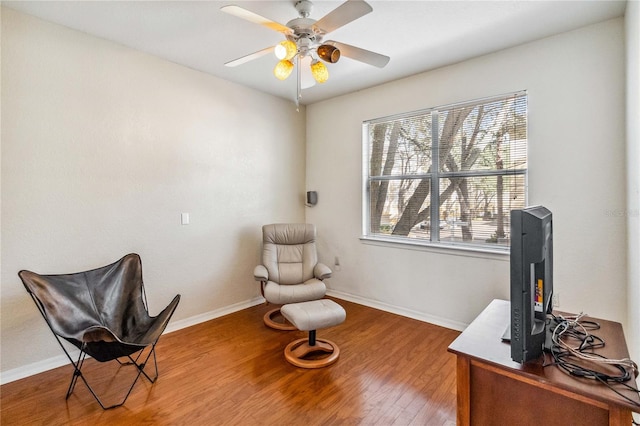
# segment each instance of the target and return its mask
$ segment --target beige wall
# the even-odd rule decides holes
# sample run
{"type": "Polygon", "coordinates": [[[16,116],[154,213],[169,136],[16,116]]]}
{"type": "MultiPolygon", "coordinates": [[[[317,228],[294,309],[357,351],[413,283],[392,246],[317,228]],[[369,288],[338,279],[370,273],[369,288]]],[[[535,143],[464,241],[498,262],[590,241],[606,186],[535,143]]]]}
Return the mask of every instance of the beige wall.
{"type": "Polygon", "coordinates": [[[141,254],[151,313],[156,314],[179,292],[183,296],[173,321],[186,320],[233,306],[255,302],[260,290],[251,275],[260,254],[261,224],[274,221],[304,221],[305,114],[289,102],[90,36],[26,16],[9,9],[2,9],[2,174],[1,369],[3,374],[62,354],[16,275],[21,268],[44,273],[74,272],[107,264],[132,251],[141,254]],[[179,214],[190,212],[191,225],[181,226],[179,214]]]}
{"type": "Polygon", "coordinates": [[[628,1],[625,18],[626,29],[627,71],[626,105],[627,133],[627,208],[626,213],[628,225],[628,274],[629,278],[628,297],[628,317],[626,333],[632,358],[638,362],[640,358],[640,198],[640,1],[628,1]]]}
{"type": "Polygon", "coordinates": [[[362,120],[527,89],[529,97],[529,204],[544,204],[554,213],[554,283],[562,309],[586,313],[626,323],[627,319],[626,219],[611,213],[625,208],[625,138],[624,21],[620,18],[541,40],[309,106],[307,110],[307,189],[318,190],[320,203],[307,211],[307,221],[316,223],[324,245],[323,260],[333,265],[335,256],[340,257],[341,267],[329,283],[334,294],[449,326],[460,328],[467,324],[494,298],[509,299],[509,264],[507,256],[469,256],[440,250],[420,250],[361,242],[362,120]]]}

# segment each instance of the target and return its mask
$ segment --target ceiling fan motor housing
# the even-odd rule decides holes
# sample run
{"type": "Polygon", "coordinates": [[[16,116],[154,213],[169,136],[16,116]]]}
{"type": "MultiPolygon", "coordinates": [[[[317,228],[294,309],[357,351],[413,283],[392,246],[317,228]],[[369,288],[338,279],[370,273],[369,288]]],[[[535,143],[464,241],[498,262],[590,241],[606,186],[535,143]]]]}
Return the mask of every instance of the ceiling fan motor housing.
{"type": "Polygon", "coordinates": [[[285,37],[296,44],[298,48],[298,52],[303,56],[307,55],[321,43],[323,34],[317,33],[314,29],[314,27],[316,20],[308,18],[297,18],[287,22],[287,26],[294,31],[285,37]]]}

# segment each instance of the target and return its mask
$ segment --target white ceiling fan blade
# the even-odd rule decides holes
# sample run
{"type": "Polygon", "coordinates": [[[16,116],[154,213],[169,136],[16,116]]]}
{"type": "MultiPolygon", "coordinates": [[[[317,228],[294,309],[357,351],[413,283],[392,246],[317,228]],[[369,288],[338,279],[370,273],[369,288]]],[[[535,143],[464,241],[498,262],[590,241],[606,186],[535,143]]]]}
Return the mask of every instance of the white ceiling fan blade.
{"type": "Polygon", "coordinates": [[[335,30],[369,13],[373,10],[369,4],[362,0],[348,0],[326,15],[314,24],[314,30],[321,33],[326,34],[335,30]]]}
{"type": "Polygon", "coordinates": [[[262,25],[268,28],[282,33],[287,35],[292,34],[292,30],[284,25],[280,24],[262,16],[241,7],[234,5],[230,5],[226,6],[222,6],[220,10],[224,12],[248,21],[262,25]]]}
{"type": "Polygon", "coordinates": [[[341,56],[345,56],[358,61],[381,68],[385,67],[389,61],[390,57],[367,50],[346,44],[334,41],[328,41],[324,43],[335,46],[340,50],[341,56]]]}
{"type": "Polygon", "coordinates": [[[274,51],[274,46],[272,46],[250,54],[236,59],[225,63],[225,66],[230,67],[234,67],[245,63],[263,56],[269,53],[274,51]]]}

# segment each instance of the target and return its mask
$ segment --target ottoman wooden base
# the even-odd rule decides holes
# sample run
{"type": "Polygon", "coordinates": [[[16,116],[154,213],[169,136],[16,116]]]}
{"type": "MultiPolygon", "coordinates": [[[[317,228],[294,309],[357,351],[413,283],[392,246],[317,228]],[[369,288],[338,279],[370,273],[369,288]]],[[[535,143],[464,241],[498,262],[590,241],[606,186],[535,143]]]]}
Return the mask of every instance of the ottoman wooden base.
{"type": "Polygon", "coordinates": [[[284,351],[285,357],[287,361],[296,366],[304,368],[321,368],[334,363],[339,357],[340,352],[339,348],[334,342],[324,339],[320,339],[316,338],[315,345],[311,346],[307,338],[303,338],[294,341],[288,344],[284,351]]]}

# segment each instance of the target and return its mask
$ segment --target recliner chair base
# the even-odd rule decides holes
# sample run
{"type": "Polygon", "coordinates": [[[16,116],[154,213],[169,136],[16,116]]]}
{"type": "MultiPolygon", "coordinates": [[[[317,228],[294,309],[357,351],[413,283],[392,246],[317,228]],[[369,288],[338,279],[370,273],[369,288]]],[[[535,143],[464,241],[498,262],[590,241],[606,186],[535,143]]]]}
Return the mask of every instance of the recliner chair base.
{"type": "Polygon", "coordinates": [[[280,308],[276,308],[269,311],[264,315],[263,320],[266,326],[277,330],[290,331],[297,330],[297,328],[288,321],[281,313],[280,308]]]}

